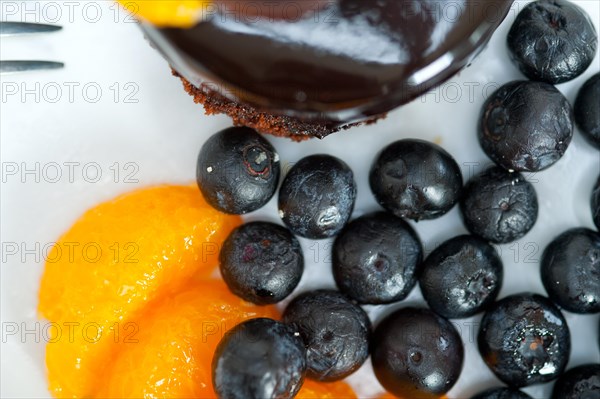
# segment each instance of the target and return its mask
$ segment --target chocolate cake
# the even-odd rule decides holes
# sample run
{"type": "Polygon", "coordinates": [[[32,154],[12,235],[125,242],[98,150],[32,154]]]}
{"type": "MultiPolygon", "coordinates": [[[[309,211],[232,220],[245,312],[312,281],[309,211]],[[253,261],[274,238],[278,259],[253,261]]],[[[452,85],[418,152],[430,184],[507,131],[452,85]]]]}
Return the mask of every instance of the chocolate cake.
{"type": "MultiPolygon", "coordinates": [[[[192,28],[159,28],[143,25],[146,34],[167,59],[197,103],[202,103],[209,114],[226,113],[237,124],[253,127],[259,131],[300,140],[306,137],[324,137],[329,134],[364,122],[370,123],[448,79],[471,61],[484,46],[510,9],[512,0],[373,0],[316,0],[319,6],[302,8],[293,15],[293,9],[278,8],[277,15],[245,10],[243,5],[263,3],[227,0],[230,8],[220,8],[192,28]]],[[[296,2],[279,1],[274,3],[292,5],[296,2]]]]}
{"type": "Polygon", "coordinates": [[[303,141],[312,137],[321,139],[330,134],[362,124],[371,124],[384,117],[385,114],[365,120],[365,121],[346,124],[342,124],[325,121],[303,120],[301,118],[284,115],[271,114],[260,110],[249,104],[245,104],[229,99],[207,85],[203,83],[196,87],[174,70],[172,70],[173,75],[180,78],[183,84],[185,91],[193,97],[195,103],[203,104],[206,115],[225,114],[231,118],[235,126],[245,126],[250,127],[260,132],[280,137],[288,137],[295,141],[303,141]]]}

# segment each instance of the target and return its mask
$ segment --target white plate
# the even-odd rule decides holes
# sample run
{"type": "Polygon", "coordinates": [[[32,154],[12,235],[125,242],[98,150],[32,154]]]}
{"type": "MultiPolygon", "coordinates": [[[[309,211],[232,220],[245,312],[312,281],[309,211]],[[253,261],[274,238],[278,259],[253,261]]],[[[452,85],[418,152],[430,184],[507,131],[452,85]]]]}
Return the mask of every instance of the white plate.
{"type": "MultiPolygon", "coordinates": [[[[88,208],[123,192],[160,183],[186,183],[194,181],[196,155],[203,141],[213,133],[231,124],[227,117],[206,117],[171,75],[168,66],[145,41],[136,26],[109,1],[73,2],[0,2],[1,19],[64,24],[63,32],[35,37],[2,38],[1,59],[55,59],[67,62],[65,70],[5,76],[1,80],[1,149],[2,163],[1,224],[2,257],[1,280],[2,352],[1,397],[49,397],[46,387],[44,359],[44,323],[36,318],[37,293],[45,250],[88,208]]],[[[355,217],[378,208],[367,185],[367,172],[374,156],[384,145],[401,138],[414,137],[439,141],[462,165],[465,179],[489,163],[477,142],[475,128],[479,110],[487,94],[500,84],[522,77],[509,61],[504,44],[507,30],[524,3],[518,2],[487,48],[471,66],[441,88],[396,111],[378,124],[299,144],[272,138],[285,166],[309,154],[324,152],[338,156],[352,165],[359,188],[355,217]]],[[[600,171],[600,154],[585,143],[578,132],[565,157],[551,169],[528,177],[534,184],[540,200],[539,220],[533,230],[517,243],[501,246],[506,278],[500,297],[523,291],[545,293],[538,274],[538,261],[542,250],[552,238],[567,228],[579,226],[593,227],[589,203],[591,188],[600,171]]],[[[466,362],[460,379],[448,396],[463,399],[484,388],[500,384],[481,360],[473,340],[480,317],[457,321],[466,347],[466,362]]],[[[586,362],[600,362],[597,340],[598,315],[584,316],[565,313],[571,330],[573,346],[569,368],[586,362]]],[[[298,291],[325,284],[334,286],[328,263],[330,242],[302,240],[306,255],[306,271],[298,291]]],[[[455,209],[441,219],[419,223],[416,228],[428,251],[444,240],[466,232],[455,209]]],[[[381,391],[368,362],[350,381],[362,396],[381,391]]],[[[598,57],[582,77],[558,87],[572,101],[583,82],[600,69],[598,57]]],[[[592,17],[597,29],[600,25],[600,2],[595,0],[577,1],[592,17]]],[[[275,200],[247,218],[277,220],[275,200]]],[[[536,398],[549,397],[551,383],[525,389],[536,398]]],[[[417,287],[406,302],[392,306],[423,302],[417,287]]],[[[376,322],[382,307],[367,307],[376,322]]]]}

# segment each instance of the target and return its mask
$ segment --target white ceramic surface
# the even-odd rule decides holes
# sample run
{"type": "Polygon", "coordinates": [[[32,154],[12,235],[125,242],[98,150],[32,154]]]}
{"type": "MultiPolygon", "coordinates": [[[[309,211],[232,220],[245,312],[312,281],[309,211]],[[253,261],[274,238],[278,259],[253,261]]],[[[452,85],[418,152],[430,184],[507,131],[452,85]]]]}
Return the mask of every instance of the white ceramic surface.
{"type": "MultiPolygon", "coordinates": [[[[88,208],[125,191],[161,183],[186,183],[194,181],[196,155],[205,138],[231,124],[226,117],[207,117],[183,90],[161,57],[149,47],[136,26],[109,1],[27,2],[0,1],[0,19],[64,24],[63,32],[41,36],[1,38],[0,59],[54,59],[66,62],[65,70],[1,76],[0,142],[2,173],[1,210],[2,265],[1,270],[1,398],[47,397],[44,360],[44,322],[36,319],[37,293],[45,250],[88,208]]],[[[388,118],[372,126],[358,128],[326,138],[298,144],[282,139],[271,139],[286,166],[309,154],[325,152],[341,157],[352,166],[359,187],[355,217],[378,208],[368,188],[367,175],[372,158],[385,145],[400,138],[415,137],[440,142],[462,165],[465,179],[489,163],[477,142],[475,128],[479,110],[487,94],[504,82],[522,77],[509,61],[504,43],[509,26],[524,3],[519,1],[485,50],[470,67],[441,88],[390,114],[388,118]]],[[[549,170],[528,176],[535,186],[540,200],[539,220],[533,230],[518,242],[500,247],[506,275],[500,297],[523,291],[545,293],[538,274],[538,261],[545,245],[558,233],[575,226],[593,227],[589,203],[591,188],[600,171],[600,156],[577,133],[565,157],[549,170]]],[[[480,316],[458,322],[467,351],[462,376],[448,396],[463,399],[486,387],[500,385],[480,358],[473,339],[480,316]]],[[[565,313],[572,333],[573,348],[569,366],[600,361],[596,338],[599,315],[583,316],[565,313]]],[[[306,253],[306,271],[298,291],[317,286],[333,286],[328,256],[330,241],[301,241],[306,253]]],[[[465,232],[456,208],[440,220],[420,222],[416,227],[428,252],[443,240],[465,232]]],[[[368,363],[349,380],[362,397],[381,392],[368,363]]],[[[558,87],[571,102],[585,80],[600,69],[599,56],[582,77],[558,87]]],[[[424,303],[417,287],[406,301],[389,307],[366,307],[375,323],[382,313],[409,303],[424,303]]],[[[277,220],[275,198],[266,207],[248,216],[247,220],[277,220]]],[[[591,14],[597,29],[600,25],[600,3],[596,0],[575,1],[591,14]]],[[[551,383],[524,389],[537,399],[549,397],[551,383]]]]}

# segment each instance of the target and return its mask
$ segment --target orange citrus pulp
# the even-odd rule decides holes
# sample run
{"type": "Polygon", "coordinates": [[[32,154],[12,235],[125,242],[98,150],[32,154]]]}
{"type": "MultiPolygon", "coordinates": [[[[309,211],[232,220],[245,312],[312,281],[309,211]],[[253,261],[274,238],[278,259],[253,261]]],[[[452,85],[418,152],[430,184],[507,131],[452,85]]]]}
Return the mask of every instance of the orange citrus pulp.
{"type": "Polygon", "coordinates": [[[239,323],[250,318],[261,317],[278,318],[277,310],[272,306],[260,307],[245,302],[231,293],[221,280],[208,280],[201,282],[194,282],[179,293],[162,299],[147,310],[137,321],[136,329],[137,333],[133,342],[122,342],[118,351],[113,356],[110,364],[105,370],[100,390],[94,395],[98,398],[216,398],[211,381],[211,366],[213,354],[224,333],[239,323]]]}
{"type": "Polygon", "coordinates": [[[176,292],[193,277],[205,277],[213,273],[217,264],[219,246],[233,228],[240,224],[240,218],[223,214],[215,210],[206,203],[196,186],[163,186],[135,191],[99,205],[86,212],[59,240],[48,255],[39,293],[39,314],[57,327],[50,329],[52,335],[45,350],[50,392],[57,397],[90,397],[100,382],[99,376],[106,368],[119,341],[135,331],[136,325],[131,323],[149,302],[176,292]]]}
{"type": "Polygon", "coordinates": [[[193,26],[202,19],[202,15],[207,12],[207,7],[211,4],[211,0],[117,0],[132,16],[158,26],[162,27],[166,26],[186,28],[193,26]]]}
{"type": "Polygon", "coordinates": [[[306,379],[305,380],[303,385],[295,399],[356,399],[357,396],[349,385],[342,381],[327,383],[321,383],[306,379]]]}

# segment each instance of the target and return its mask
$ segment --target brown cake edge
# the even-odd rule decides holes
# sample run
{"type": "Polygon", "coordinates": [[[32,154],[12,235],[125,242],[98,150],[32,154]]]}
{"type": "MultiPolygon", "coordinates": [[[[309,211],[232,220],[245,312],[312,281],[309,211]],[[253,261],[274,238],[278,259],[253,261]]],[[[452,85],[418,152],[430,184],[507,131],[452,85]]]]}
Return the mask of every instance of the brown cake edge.
{"type": "Polygon", "coordinates": [[[332,123],[305,121],[298,118],[281,115],[275,115],[263,112],[250,105],[237,102],[228,99],[207,85],[199,88],[192,84],[174,70],[172,70],[173,75],[180,78],[187,93],[192,96],[195,103],[202,104],[207,115],[225,114],[231,118],[235,126],[245,126],[253,128],[259,132],[273,135],[279,137],[287,137],[295,141],[302,141],[315,137],[321,139],[333,133],[363,124],[368,125],[386,117],[385,113],[361,122],[339,125],[332,123]]]}

